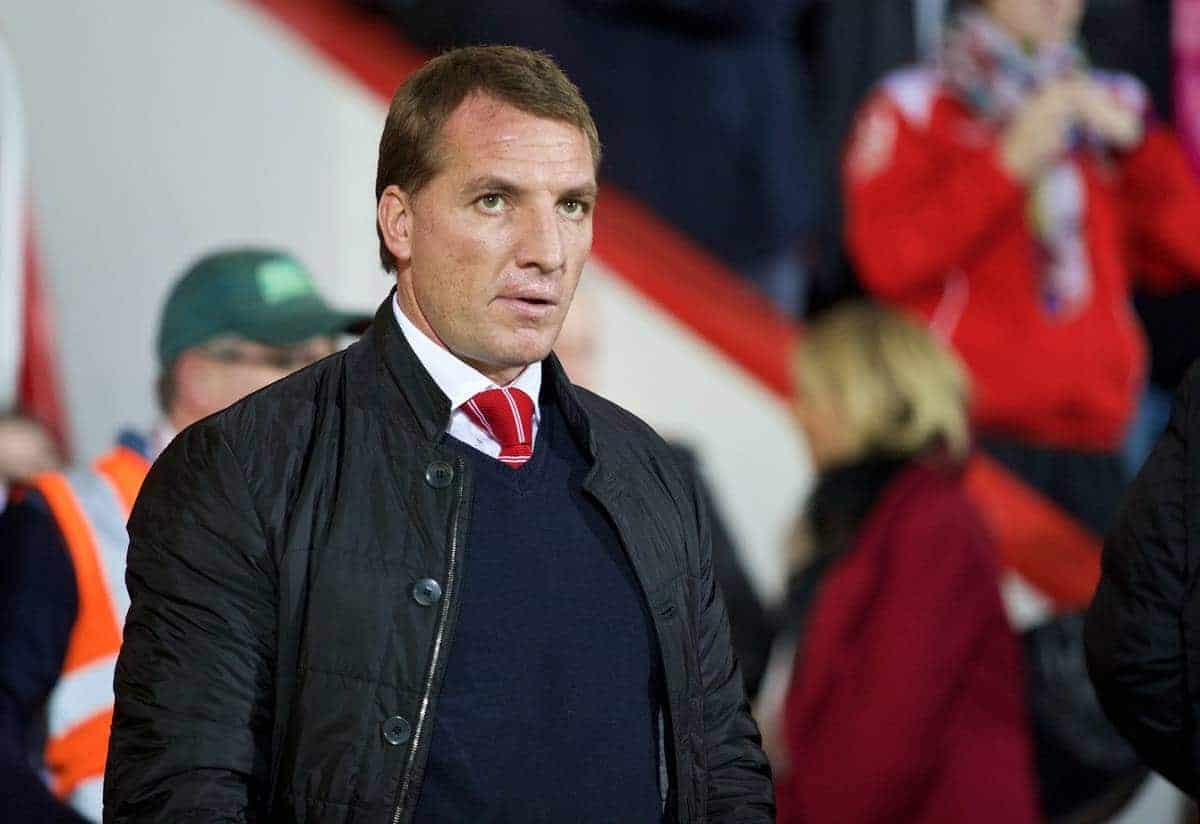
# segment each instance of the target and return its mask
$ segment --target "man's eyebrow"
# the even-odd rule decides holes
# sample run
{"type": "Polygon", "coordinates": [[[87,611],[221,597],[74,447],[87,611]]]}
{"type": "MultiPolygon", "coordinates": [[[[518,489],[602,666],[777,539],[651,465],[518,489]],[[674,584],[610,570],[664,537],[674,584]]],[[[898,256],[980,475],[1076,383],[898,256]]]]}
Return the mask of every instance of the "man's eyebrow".
{"type": "Polygon", "coordinates": [[[598,190],[597,185],[593,182],[592,182],[570,188],[563,192],[562,198],[569,199],[594,200],[598,194],[598,190]]]}
{"type": "MultiPolygon", "coordinates": [[[[518,184],[505,178],[494,175],[481,175],[468,181],[463,188],[465,192],[493,192],[514,195],[520,194],[524,189],[518,184]]],[[[570,199],[593,200],[597,198],[598,190],[596,182],[588,182],[569,187],[560,194],[560,199],[570,199]]]]}
{"type": "Polygon", "coordinates": [[[493,175],[484,175],[469,180],[463,189],[467,191],[491,191],[508,194],[514,194],[521,191],[521,187],[509,180],[493,175]]]}

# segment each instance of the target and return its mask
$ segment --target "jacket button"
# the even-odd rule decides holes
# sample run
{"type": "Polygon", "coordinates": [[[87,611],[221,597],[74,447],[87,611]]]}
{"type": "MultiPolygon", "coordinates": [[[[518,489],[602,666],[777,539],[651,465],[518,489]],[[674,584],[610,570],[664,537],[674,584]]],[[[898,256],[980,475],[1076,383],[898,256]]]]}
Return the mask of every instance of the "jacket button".
{"type": "Polygon", "coordinates": [[[405,743],[410,738],[410,725],[402,716],[393,716],[382,723],[382,733],[384,738],[390,745],[397,746],[405,743]]]}
{"type": "Polygon", "coordinates": [[[412,593],[414,599],[419,605],[429,607],[439,602],[442,596],[442,589],[439,583],[430,577],[419,581],[414,584],[412,593]]]}
{"type": "Polygon", "coordinates": [[[427,468],[425,474],[425,480],[432,488],[441,489],[447,487],[451,484],[454,476],[454,471],[452,465],[445,461],[438,460],[430,463],[427,468]]]}

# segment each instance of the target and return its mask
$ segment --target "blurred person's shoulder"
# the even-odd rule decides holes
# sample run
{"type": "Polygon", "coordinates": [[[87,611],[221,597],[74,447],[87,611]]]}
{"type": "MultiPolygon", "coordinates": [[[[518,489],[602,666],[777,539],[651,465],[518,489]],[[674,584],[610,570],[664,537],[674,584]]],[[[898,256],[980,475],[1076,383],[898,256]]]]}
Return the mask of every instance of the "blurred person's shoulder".
{"type": "Polygon", "coordinates": [[[855,179],[868,180],[894,163],[914,138],[919,138],[931,132],[946,106],[953,107],[954,101],[947,91],[940,71],[932,65],[918,64],[895,70],[884,76],[866,97],[856,116],[845,155],[846,167],[855,179]]]}
{"type": "Polygon", "coordinates": [[[910,124],[922,128],[930,126],[937,105],[947,95],[941,71],[929,64],[916,64],[894,70],[885,75],[877,84],[872,100],[888,107],[910,124]]]}
{"type": "Polygon", "coordinates": [[[916,535],[938,535],[936,546],[930,545],[928,549],[940,553],[958,537],[964,543],[983,548],[990,547],[987,530],[980,514],[969,498],[966,490],[964,469],[935,460],[931,461],[914,461],[896,475],[881,499],[881,507],[891,513],[888,519],[898,532],[916,535]]]}

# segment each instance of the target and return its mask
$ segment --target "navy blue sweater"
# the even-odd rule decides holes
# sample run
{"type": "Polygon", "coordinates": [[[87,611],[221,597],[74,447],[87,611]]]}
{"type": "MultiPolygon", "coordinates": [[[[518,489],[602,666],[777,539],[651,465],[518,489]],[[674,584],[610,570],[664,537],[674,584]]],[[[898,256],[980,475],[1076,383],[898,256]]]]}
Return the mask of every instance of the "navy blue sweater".
{"type": "Polygon", "coordinates": [[[588,460],[569,434],[561,414],[543,392],[542,419],[533,459],[516,471],[450,438],[446,443],[466,457],[474,478],[474,494],[463,560],[461,602],[433,727],[428,766],[415,816],[417,822],[657,822],[661,820],[657,723],[661,688],[656,637],[641,591],[612,524],[581,487],[588,460]]]}

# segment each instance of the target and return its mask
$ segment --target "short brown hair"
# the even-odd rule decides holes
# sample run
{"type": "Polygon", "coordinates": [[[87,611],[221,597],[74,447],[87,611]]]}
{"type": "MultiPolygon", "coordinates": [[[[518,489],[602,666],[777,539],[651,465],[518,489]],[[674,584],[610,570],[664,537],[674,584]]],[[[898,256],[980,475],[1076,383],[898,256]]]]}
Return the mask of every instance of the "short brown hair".
{"type": "MultiPolygon", "coordinates": [[[[515,46],[473,46],[450,50],[426,63],[399,87],[393,97],[380,141],[376,187],[376,201],[391,184],[412,195],[419,191],[438,171],[437,142],[444,124],[463,101],[473,93],[484,94],[534,116],[560,121],[577,127],[588,138],[595,166],[599,165],[601,153],[598,131],[580,92],[549,55],[515,46]]],[[[380,259],[385,270],[394,271],[396,262],[377,227],[380,243],[380,259]]]]}

